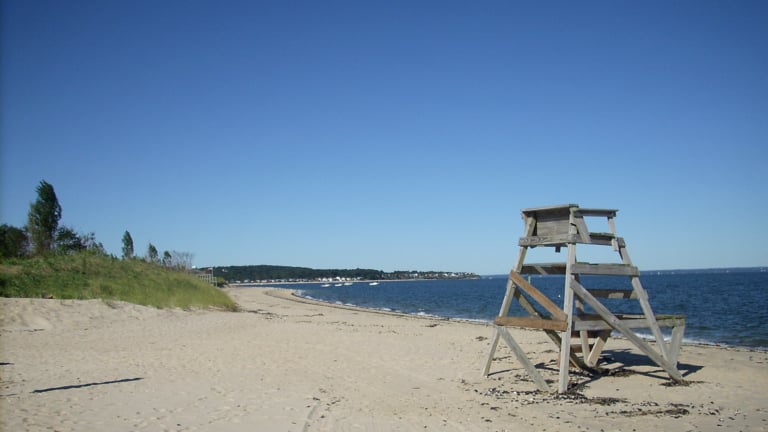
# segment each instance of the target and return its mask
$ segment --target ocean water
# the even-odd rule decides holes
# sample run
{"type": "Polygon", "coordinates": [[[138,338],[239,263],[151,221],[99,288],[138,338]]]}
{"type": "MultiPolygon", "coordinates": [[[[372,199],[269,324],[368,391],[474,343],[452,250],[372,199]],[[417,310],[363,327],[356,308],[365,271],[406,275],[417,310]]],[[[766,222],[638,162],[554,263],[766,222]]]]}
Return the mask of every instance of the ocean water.
{"type": "MultiPolygon", "coordinates": [[[[729,270],[668,272],[643,272],[640,279],[649,296],[650,302],[655,314],[674,314],[685,315],[687,319],[684,341],[698,343],[768,350],[768,273],[759,269],[733,269],[729,270]]],[[[283,285],[299,291],[300,295],[325,302],[412,314],[490,322],[498,315],[506,285],[506,275],[479,279],[461,280],[385,281],[373,286],[366,282],[356,282],[352,285],[323,287],[319,284],[283,285]]],[[[563,276],[534,276],[530,281],[557,304],[561,304],[564,281],[563,276]]],[[[631,288],[628,277],[582,277],[582,284],[589,288],[631,288]]],[[[603,300],[612,311],[624,313],[642,313],[637,300],[603,300]]],[[[527,315],[514,301],[509,315],[527,315]]]]}

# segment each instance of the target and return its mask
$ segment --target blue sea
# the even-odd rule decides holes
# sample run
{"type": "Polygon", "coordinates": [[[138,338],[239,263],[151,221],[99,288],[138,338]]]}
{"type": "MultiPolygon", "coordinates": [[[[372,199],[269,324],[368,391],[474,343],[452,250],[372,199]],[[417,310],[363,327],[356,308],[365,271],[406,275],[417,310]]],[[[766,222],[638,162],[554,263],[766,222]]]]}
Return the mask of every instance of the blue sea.
{"type": "MultiPolygon", "coordinates": [[[[649,296],[655,314],[679,314],[687,317],[684,341],[697,343],[768,350],[768,273],[763,268],[720,270],[643,272],[640,279],[649,296]]],[[[506,274],[478,279],[453,280],[380,281],[376,286],[365,282],[356,282],[350,285],[324,287],[320,284],[283,285],[297,290],[301,296],[326,302],[410,314],[490,322],[497,316],[505,293],[506,274]]],[[[561,305],[564,281],[563,276],[534,276],[530,282],[556,302],[561,305]]],[[[582,284],[588,288],[630,288],[629,278],[595,277],[582,277],[582,284]],[[618,286],[617,281],[626,282],[626,286],[618,286]]],[[[637,300],[603,300],[612,311],[624,313],[642,313],[637,300]]],[[[514,301],[510,315],[527,315],[514,301]]]]}

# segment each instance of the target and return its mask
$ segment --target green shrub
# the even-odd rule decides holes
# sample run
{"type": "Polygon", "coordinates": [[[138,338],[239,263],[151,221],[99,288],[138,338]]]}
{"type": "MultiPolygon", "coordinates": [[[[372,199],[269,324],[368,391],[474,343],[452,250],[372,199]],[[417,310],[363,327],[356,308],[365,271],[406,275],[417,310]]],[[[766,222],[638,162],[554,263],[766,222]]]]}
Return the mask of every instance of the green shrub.
{"type": "Polygon", "coordinates": [[[84,251],[72,254],[47,256],[27,259],[9,259],[0,263],[0,296],[5,297],[57,298],[62,299],[91,299],[118,300],[160,308],[175,307],[187,309],[192,308],[216,307],[234,311],[236,305],[224,292],[182,271],[172,270],[140,260],[122,260],[89,251],[84,251]]]}

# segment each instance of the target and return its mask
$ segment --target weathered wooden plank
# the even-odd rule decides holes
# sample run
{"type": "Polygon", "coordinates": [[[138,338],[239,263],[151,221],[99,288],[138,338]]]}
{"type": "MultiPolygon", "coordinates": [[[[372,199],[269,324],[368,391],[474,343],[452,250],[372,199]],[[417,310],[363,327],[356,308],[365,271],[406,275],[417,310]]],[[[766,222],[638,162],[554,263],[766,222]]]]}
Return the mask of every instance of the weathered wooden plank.
{"type": "MultiPolygon", "coordinates": [[[[507,316],[513,297],[520,300],[520,296],[516,292],[516,285],[508,279],[504,298],[500,309],[499,316],[507,316]]],[[[500,334],[497,330],[494,330],[488,357],[484,371],[484,375],[488,375],[493,358],[499,342],[500,334]]],[[[527,247],[520,247],[517,260],[514,267],[514,271],[519,271],[523,264],[527,251],[527,247]]],[[[525,231],[526,235],[530,235],[533,231],[536,223],[535,219],[529,218],[525,221],[526,227],[525,231]]],[[[533,309],[532,305],[527,306],[523,304],[530,313],[533,309]]]]}
{"type": "Polygon", "coordinates": [[[538,217],[535,233],[536,236],[552,236],[565,235],[569,233],[568,214],[567,212],[561,216],[555,215],[551,217],[538,217]]]}
{"type": "Polygon", "coordinates": [[[590,232],[590,238],[589,243],[598,243],[606,245],[611,244],[611,241],[617,237],[613,233],[600,232],[590,232]]]}
{"type": "MultiPolygon", "coordinates": [[[[607,330],[613,328],[598,314],[574,316],[574,330],[607,330]]],[[[613,315],[619,320],[628,328],[634,329],[645,328],[650,328],[649,324],[645,316],[641,315],[613,315]]],[[[656,315],[656,321],[658,326],[672,328],[683,326],[685,325],[685,317],[677,315],[656,315]]]]}
{"type": "MultiPolygon", "coordinates": [[[[507,314],[513,298],[519,298],[519,295],[516,295],[516,286],[508,279],[504,298],[500,309],[499,316],[506,316],[507,314]]],[[[487,360],[484,370],[483,375],[487,376],[489,372],[492,361],[499,342],[500,334],[498,329],[494,328],[487,360]]],[[[514,268],[515,271],[519,271],[524,261],[528,247],[520,247],[517,259],[514,268]]],[[[534,218],[524,218],[525,226],[525,235],[527,236],[532,234],[534,230],[536,222],[534,218]]]]}
{"type": "Polygon", "coordinates": [[[588,233],[593,237],[599,237],[609,239],[617,237],[612,233],[608,232],[593,232],[595,231],[588,233]]]}
{"type": "Polygon", "coordinates": [[[498,344],[500,337],[499,327],[494,325],[493,336],[492,334],[491,344],[489,349],[489,353],[483,372],[483,376],[487,377],[489,375],[490,369],[498,344]]]}
{"type": "MultiPolygon", "coordinates": [[[[578,331],[579,339],[581,343],[581,352],[586,361],[587,354],[590,350],[590,346],[589,333],[588,331],[578,331]]],[[[571,349],[573,350],[575,346],[572,346],[571,349]]]]}
{"type": "Polygon", "coordinates": [[[506,286],[505,296],[502,302],[502,305],[499,312],[499,316],[506,316],[510,307],[512,300],[516,297],[515,293],[516,287],[512,280],[508,279],[506,286]]]}
{"type": "Polygon", "coordinates": [[[597,235],[591,235],[588,240],[581,243],[604,246],[610,246],[613,244],[614,238],[605,236],[597,235]]]}
{"type": "Polygon", "coordinates": [[[649,301],[647,293],[644,289],[638,277],[632,277],[631,282],[639,302],[649,324],[651,331],[655,338],[663,357],[668,360],[670,359],[667,345],[666,344],[649,301]]]}
{"type": "MultiPolygon", "coordinates": [[[[578,272],[574,271],[574,273],[589,274],[598,274],[589,272],[607,271],[611,275],[627,276],[635,271],[640,272],[635,268],[621,264],[602,264],[578,263],[574,267],[579,270],[583,270],[583,272],[578,272]],[[616,266],[614,267],[608,267],[598,268],[595,266],[616,266]]],[[[524,264],[518,273],[525,274],[552,275],[566,274],[566,262],[554,262],[552,263],[538,263],[524,264]]]]}
{"type": "Polygon", "coordinates": [[[570,243],[576,243],[600,245],[614,245],[615,237],[604,235],[594,235],[584,238],[577,234],[562,234],[542,235],[541,232],[537,232],[537,235],[521,237],[518,242],[519,246],[531,247],[540,246],[563,246],[570,243]]]}
{"type": "Polygon", "coordinates": [[[563,235],[540,235],[521,237],[518,242],[519,246],[533,247],[546,245],[550,246],[555,245],[564,245],[570,243],[574,243],[578,241],[578,237],[574,235],[565,234],[563,235]]]}
{"type": "MultiPolygon", "coordinates": [[[[572,266],[576,261],[576,244],[568,244],[568,253],[566,274],[564,290],[564,294],[563,309],[567,315],[567,326],[564,334],[561,339],[560,358],[560,367],[558,379],[558,393],[564,393],[568,390],[569,376],[569,366],[568,359],[571,354],[570,349],[573,320],[572,318],[574,306],[574,291],[569,288],[570,284],[576,283],[576,278],[572,270],[572,266]]],[[[574,226],[571,231],[575,230],[574,226]]]]}
{"type": "MultiPolygon", "coordinates": [[[[604,330],[612,328],[607,322],[602,319],[596,319],[590,320],[574,319],[574,330],[604,330]]],[[[639,328],[649,328],[649,324],[645,318],[639,319],[620,319],[624,326],[634,329],[639,328]]]]}
{"type": "Polygon", "coordinates": [[[582,243],[590,243],[590,232],[585,222],[583,217],[577,215],[574,220],[578,234],[582,243]]]}
{"type": "MultiPolygon", "coordinates": [[[[612,247],[614,251],[619,252],[619,248],[625,246],[624,239],[620,237],[615,237],[612,243],[612,247]]],[[[608,216],[608,224],[610,232],[615,236],[616,234],[615,224],[614,220],[614,216],[608,216]]]]}
{"type": "MultiPolygon", "coordinates": [[[[502,317],[506,316],[512,299],[516,299],[525,310],[529,312],[532,316],[543,318],[543,314],[534,307],[526,297],[520,295],[520,293],[517,289],[517,285],[508,279],[506,294],[500,312],[499,316],[502,317]]],[[[494,331],[488,356],[484,370],[484,374],[487,375],[491,365],[501,334],[499,331],[494,331]]],[[[561,339],[556,331],[544,329],[543,330],[552,341],[558,346],[561,344],[561,339]]],[[[527,250],[525,247],[521,247],[519,256],[515,266],[515,270],[519,270],[522,266],[527,250]]],[[[584,369],[588,367],[575,354],[571,354],[570,359],[577,367],[584,369]]],[[[535,225],[535,220],[528,220],[526,223],[526,233],[530,233],[535,225]]]]}
{"type": "Polygon", "coordinates": [[[524,236],[532,236],[535,231],[536,224],[536,220],[535,218],[523,217],[525,222],[525,227],[524,236]]]}
{"type": "Polygon", "coordinates": [[[601,264],[581,263],[577,263],[571,266],[571,271],[576,274],[604,275],[615,276],[639,276],[639,270],[635,266],[624,264],[601,264]]]}
{"type": "Polygon", "coordinates": [[[527,208],[520,210],[525,215],[529,215],[533,216],[538,213],[543,214],[559,211],[567,210],[573,207],[579,208],[578,204],[569,203],[571,204],[562,204],[558,205],[527,208]]]}
{"type": "Polygon", "coordinates": [[[564,331],[567,326],[567,322],[565,321],[534,317],[523,317],[509,316],[507,317],[497,317],[494,321],[494,325],[508,327],[510,326],[545,330],[564,331]]]}
{"type": "Polygon", "coordinates": [[[577,282],[573,280],[570,285],[573,292],[588,304],[615,330],[621,333],[643,352],[666,371],[672,379],[678,382],[684,382],[683,378],[679,371],[668,360],[650,347],[644,340],[639,337],[626,326],[602,304],[596,299],[583,287],[577,282]]]}
{"type": "Polygon", "coordinates": [[[584,216],[607,217],[614,217],[618,211],[617,209],[602,209],[588,208],[584,208],[578,207],[577,213],[584,216]]]}
{"type": "Polygon", "coordinates": [[[532,362],[527,357],[524,351],[516,342],[507,329],[499,326],[498,331],[501,336],[514,353],[519,362],[520,362],[534,381],[539,389],[546,392],[550,391],[549,385],[548,385],[543,377],[536,369],[532,362]]]}
{"type": "MultiPolygon", "coordinates": [[[[684,322],[681,324],[673,327],[669,349],[669,360],[673,365],[677,366],[679,354],[685,328],[685,324],[684,322]]],[[[659,321],[659,322],[661,326],[661,321],[659,321]]]]}
{"type": "Polygon", "coordinates": [[[519,273],[524,274],[535,274],[546,275],[565,274],[566,266],[566,262],[561,262],[559,263],[543,263],[527,264],[523,265],[519,273]]]}
{"type": "Polygon", "coordinates": [[[611,333],[611,330],[603,330],[597,337],[593,345],[591,350],[585,360],[585,363],[590,367],[595,367],[602,351],[611,333]]]}
{"type": "Polygon", "coordinates": [[[523,290],[551,314],[554,319],[559,320],[563,320],[567,319],[567,315],[555,304],[547,297],[532,285],[525,280],[519,273],[512,271],[509,277],[515,284],[523,290]]]}

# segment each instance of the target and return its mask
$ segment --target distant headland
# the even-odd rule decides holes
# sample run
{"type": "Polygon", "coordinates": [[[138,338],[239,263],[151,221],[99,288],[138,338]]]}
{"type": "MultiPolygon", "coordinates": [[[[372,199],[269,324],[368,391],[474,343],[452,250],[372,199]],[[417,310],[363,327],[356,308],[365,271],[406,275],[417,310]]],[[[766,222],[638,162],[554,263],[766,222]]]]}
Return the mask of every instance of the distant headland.
{"type": "Polygon", "coordinates": [[[267,283],[290,282],[318,282],[366,280],[373,281],[417,279],[476,279],[481,277],[475,273],[467,272],[435,271],[418,271],[414,270],[386,272],[381,270],[367,269],[315,269],[303,267],[268,265],[247,265],[245,266],[232,266],[208,267],[207,270],[213,273],[215,277],[223,279],[229,283],[267,283]]]}

